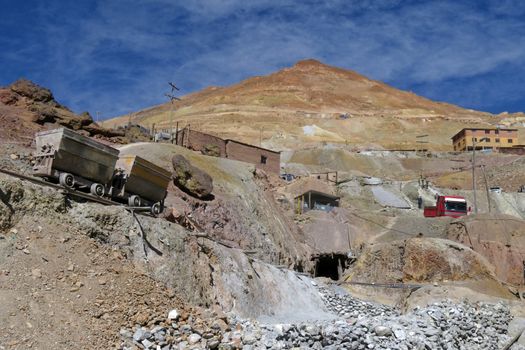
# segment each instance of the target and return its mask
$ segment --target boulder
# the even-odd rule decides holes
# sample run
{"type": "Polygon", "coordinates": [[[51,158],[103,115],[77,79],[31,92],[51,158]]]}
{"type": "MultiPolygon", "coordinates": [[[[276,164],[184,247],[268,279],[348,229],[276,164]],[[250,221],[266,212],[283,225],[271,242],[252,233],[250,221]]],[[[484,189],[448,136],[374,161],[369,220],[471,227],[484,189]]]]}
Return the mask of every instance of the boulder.
{"type": "Polygon", "coordinates": [[[40,124],[49,123],[55,123],[57,116],[57,111],[54,107],[38,102],[34,102],[28,106],[28,110],[34,113],[33,122],[40,124]]]}
{"type": "Polygon", "coordinates": [[[173,176],[174,184],[182,190],[200,199],[210,196],[213,190],[213,181],[210,175],[198,168],[191,165],[185,157],[181,155],[175,155],[172,159],[172,163],[174,171],[173,176]]]}
{"type": "Polygon", "coordinates": [[[20,79],[10,85],[10,89],[18,94],[29,98],[35,101],[44,102],[51,102],[55,105],[57,105],[52,94],[50,90],[42,87],[36,84],[31,81],[24,79],[20,79]]]}

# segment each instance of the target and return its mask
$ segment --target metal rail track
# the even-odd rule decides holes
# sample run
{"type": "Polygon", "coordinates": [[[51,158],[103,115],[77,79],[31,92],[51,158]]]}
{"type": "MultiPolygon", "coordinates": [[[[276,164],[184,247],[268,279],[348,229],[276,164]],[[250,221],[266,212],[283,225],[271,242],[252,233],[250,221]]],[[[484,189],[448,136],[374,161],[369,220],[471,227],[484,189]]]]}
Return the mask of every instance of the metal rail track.
{"type": "Polygon", "coordinates": [[[118,202],[114,201],[108,199],[95,196],[94,195],[66,188],[60,185],[48,182],[41,179],[25,175],[20,173],[5,169],[0,168],[0,173],[1,173],[24,180],[31,182],[38,185],[43,186],[50,187],[60,191],[66,195],[70,195],[74,196],[102,204],[107,205],[121,206],[127,209],[140,212],[143,211],[149,211],[150,207],[130,207],[118,202]]]}
{"type": "Polygon", "coordinates": [[[360,282],[344,281],[342,282],[334,282],[334,284],[340,285],[344,284],[357,285],[374,287],[379,288],[385,288],[406,289],[418,289],[424,286],[424,285],[411,284],[395,283],[370,283],[360,282]]]}

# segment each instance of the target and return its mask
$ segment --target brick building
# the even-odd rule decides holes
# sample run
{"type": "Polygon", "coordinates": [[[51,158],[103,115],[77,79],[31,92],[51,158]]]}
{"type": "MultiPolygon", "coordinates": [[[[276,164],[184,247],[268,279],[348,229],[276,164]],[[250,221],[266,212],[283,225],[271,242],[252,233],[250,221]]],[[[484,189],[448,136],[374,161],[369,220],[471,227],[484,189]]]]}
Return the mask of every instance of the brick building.
{"type": "Polygon", "coordinates": [[[518,129],[505,129],[483,128],[464,128],[452,137],[452,140],[454,151],[468,151],[472,150],[475,144],[476,149],[489,149],[512,148],[519,146],[518,143],[518,129]]]}
{"type": "Polygon", "coordinates": [[[184,128],[177,133],[176,144],[206,154],[245,162],[254,164],[256,168],[262,169],[268,172],[280,174],[280,152],[267,149],[229,139],[223,139],[216,136],[187,128],[184,128]]]}

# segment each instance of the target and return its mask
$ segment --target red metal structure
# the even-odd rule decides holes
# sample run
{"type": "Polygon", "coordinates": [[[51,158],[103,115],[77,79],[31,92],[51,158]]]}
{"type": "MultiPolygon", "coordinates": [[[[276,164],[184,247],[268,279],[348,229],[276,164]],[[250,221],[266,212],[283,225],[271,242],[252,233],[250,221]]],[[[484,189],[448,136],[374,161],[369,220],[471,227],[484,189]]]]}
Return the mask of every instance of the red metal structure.
{"type": "Polygon", "coordinates": [[[436,206],[424,207],[424,217],[436,217],[447,216],[456,218],[462,216],[467,215],[469,211],[467,207],[467,203],[465,198],[460,196],[437,196],[436,206]]]}

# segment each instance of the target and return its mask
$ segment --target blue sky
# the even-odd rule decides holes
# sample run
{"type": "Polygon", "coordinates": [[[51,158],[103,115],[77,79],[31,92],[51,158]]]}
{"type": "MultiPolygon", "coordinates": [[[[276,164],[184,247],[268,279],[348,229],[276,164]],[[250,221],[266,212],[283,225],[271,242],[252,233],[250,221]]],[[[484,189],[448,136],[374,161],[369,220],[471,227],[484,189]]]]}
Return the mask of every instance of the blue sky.
{"type": "Polygon", "coordinates": [[[167,81],[173,81],[187,94],[211,85],[226,86],[255,75],[263,75],[291,65],[303,58],[316,58],[328,64],[351,69],[367,76],[436,100],[454,103],[465,107],[498,113],[504,111],[525,111],[525,0],[473,1],[327,0],[323,1],[301,0],[134,0],[46,0],[2,0],[0,19],[0,85],[6,85],[21,77],[25,77],[51,89],[59,101],[77,112],[88,111],[94,116],[98,110],[103,119],[165,102],[164,93],[168,92],[167,81]]]}

